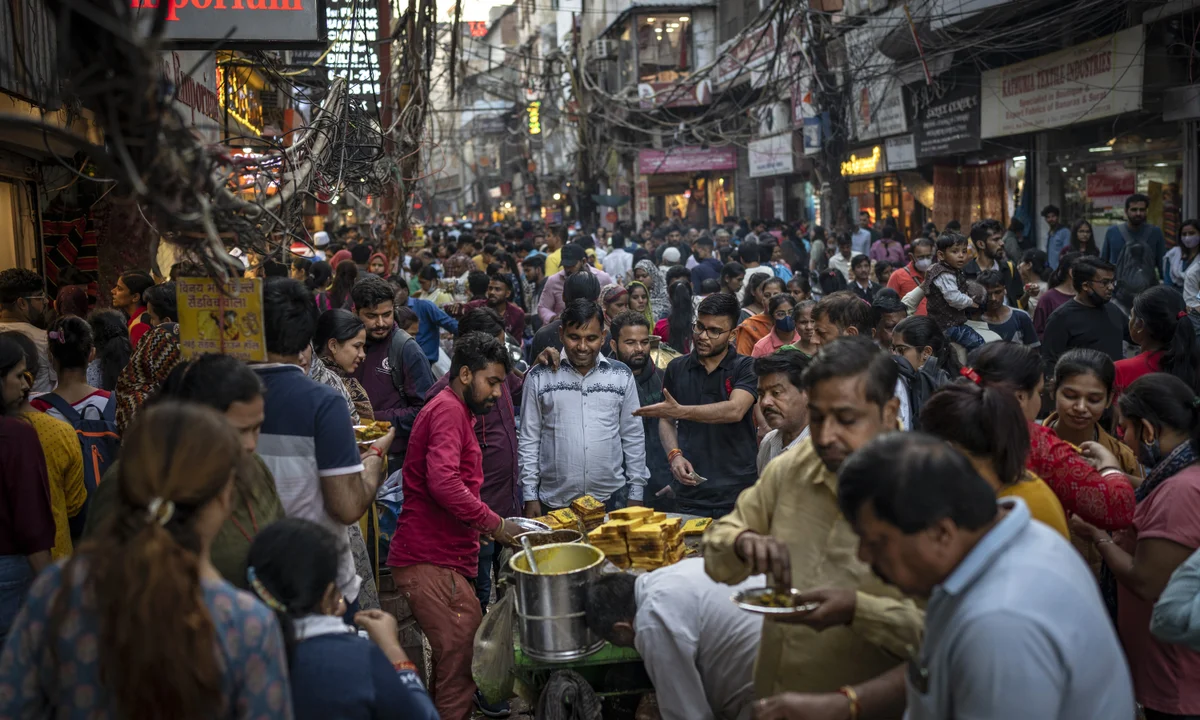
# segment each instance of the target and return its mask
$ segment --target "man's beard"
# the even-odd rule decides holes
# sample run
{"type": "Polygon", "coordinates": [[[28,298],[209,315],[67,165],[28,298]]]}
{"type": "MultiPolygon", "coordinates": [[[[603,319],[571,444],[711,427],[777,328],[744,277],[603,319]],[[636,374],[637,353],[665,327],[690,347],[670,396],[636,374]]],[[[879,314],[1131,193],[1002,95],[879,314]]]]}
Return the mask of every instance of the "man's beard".
{"type": "Polygon", "coordinates": [[[719,347],[714,344],[710,345],[710,349],[707,351],[702,351],[698,344],[695,347],[696,352],[699,357],[712,357],[722,354],[728,347],[728,343],[719,347]]]}
{"type": "Polygon", "coordinates": [[[506,306],[508,300],[494,300],[490,298],[487,301],[487,306],[490,308],[501,308],[506,306]]]}
{"type": "Polygon", "coordinates": [[[640,371],[644,369],[648,362],[648,355],[639,353],[628,357],[618,355],[618,358],[632,370],[635,371],[640,371]]]}
{"type": "Polygon", "coordinates": [[[490,398],[486,398],[481,401],[474,398],[472,390],[468,389],[464,396],[464,402],[468,408],[474,415],[481,416],[486,415],[495,406],[495,401],[490,398]]]}

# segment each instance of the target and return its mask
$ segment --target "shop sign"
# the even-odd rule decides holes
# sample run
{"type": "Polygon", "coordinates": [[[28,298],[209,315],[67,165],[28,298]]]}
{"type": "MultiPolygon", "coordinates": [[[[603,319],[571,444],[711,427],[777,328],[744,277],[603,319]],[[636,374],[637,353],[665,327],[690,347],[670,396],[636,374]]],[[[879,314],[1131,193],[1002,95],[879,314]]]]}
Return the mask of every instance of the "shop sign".
{"type": "Polygon", "coordinates": [[[215,54],[198,51],[173,51],[162,53],[163,74],[175,91],[174,107],[180,114],[185,124],[191,126],[202,141],[209,144],[219,142],[221,138],[220,116],[221,110],[217,92],[217,70],[215,54]]]}
{"type": "Polygon", "coordinates": [[[852,101],[855,138],[862,140],[885,137],[906,132],[908,127],[903,96],[903,88],[898,80],[890,76],[881,76],[863,83],[854,83],[852,101]]]}
{"type": "Polygon", "coordinates": [[[541,134],[542,130],[540,119],[540,109],[541,105],[540,101],[534,101],[529,103],[527,107],[528,123],[528,131],[529,135],[537,135],[541,134]]]}
{"type": "Polygon", "coordinates": [[[1126,198],[1136,192],[1136,174],[1134,170],[1127,168],[1122,162],[1106,162],[1098,165],[1096,172],[1087,175],[1087,195],[1093,207],[1117,207],[1122,206],[1126,198]]]}
{"type": "Polygon", "coordinates": [[[643,175],[654,174],[692,172],[702,172],[718,170],[732,170],[737,168],[737,155],[734,147],[706,148],[685,146],[661,150],[643,149],[638,152],[638,172],[643,175]]]}
{"type": "Polygon", "coordinates": [[[705,106],[711,102],[711,82],[705,79],[698,82],[690,83],[671,82],[657,83],[639,83],[637,87],[640,107],[645,110],[664,107],[668,108],[705,106]]]}
{"type": "Polygon", "coordinates": [[[856,176],[880,173],[886,171],[885,159],[882,147],[877,145],[873,147],[859,150],[849,155],[847,159],[841,163],[841,176],[856,176]]]}
{"type": "Polygon", "coordinates": [[[262,305],[262,280],[257,278],[231,278],[226,281],[224,289],[218,288],[216,281],[210,278],[183,278],[177,281],[177,301],[180,347],[182,356],[188,358],[207,353],[220,353],[248,362],[261,362],[266,360],[266,352],[262,305]]]}
{"type": "MultiPolygon", "coordinates": [[[[167,41],[182,44],[212,43],[221,42],[223,47],[231,45],[247,48],[268,46],[280,43],[294,43],[316,44],[322,40],[318,0],[161,0],[169,4],[166,12],[164,34],[167,41]]],[[[128,0],[137,20],[148,32],[152,25],[160,0],[128,0]]]]}
{"type": "Polygon", "coordinates": [[[754,178],[788,174],[794,172],[794,158],[792,132],[782,134],[751,141],[748,146],[749,150],[749,177],[754,178]]]}
{"type": "Polygon", "coordinates": [[[720,89],[730,82],[735,84],[751,79],[751,71],[757,70],[768,64],[774,56],[777,43],[777,24],[775,20],[744,36],[738,42],[728,41],[717,48],[719,60],[716,67],[714,83],[720,89]]]}
{"type": "Polygon", "coordinates": [[[917,167],[914,145],[913,134],[907,134],[888,139],[885,144],[886,167],[892,171],[913,169],[917,167]]]}
{"type": "Polygon", "coordinates": [[[982,73],[982,98],[981,136],[986,139],[1070,125],[1141,109],[1142,102],[1144,51],[1144,26],[1137,26],[1124,31],[1031,60],[982,73]]]}
{"type": "Polygon", "coordinates": [[[380,102],[380,65],[377,52],[379,27],[377,6],[373,3],[354,0],[326,0],[326,21],[331,47],[324,61],[332,77],[345,77],[348,82],[348,94],[370,109],[380,102]]]}
{"type": "Polygon", "coordinates": [[[925,98],[918,94],[916,101],[920,106],[916,112],[917,122],[914,134],[916,156],[923,159],[976,151],[983,147],[980,135],[980,100],[978,92],[972,88],[958,87],[946,93],[942,97],[924,102],[925,98]]]}
{"type": "Polygon", "coordinates": [[[261,135],[263,131],[262,109],[257,90],[250,86],[236,69],[232,72],[218,66],[216,70],[218,102],[221,111],[240,123],[256,135],[261,135]]]}
{"type": "Polygon", "coordinates": [[[649,202],[648,179],[639,174],[635,182],[635,195],[636,211],[635,222],[639,229],[649,218],[649,202]]]}

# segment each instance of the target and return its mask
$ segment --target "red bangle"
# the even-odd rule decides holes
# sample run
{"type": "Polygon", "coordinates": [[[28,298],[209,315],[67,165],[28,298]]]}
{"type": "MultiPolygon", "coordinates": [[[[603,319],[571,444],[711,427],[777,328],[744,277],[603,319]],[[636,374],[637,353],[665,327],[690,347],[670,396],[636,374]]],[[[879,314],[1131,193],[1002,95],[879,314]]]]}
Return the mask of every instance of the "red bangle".
{"type": "Polygon", "coordinates": [[[842,686],[837,692],[847,698],[850,703],[850,714],[851,720],[858,720],[861,708],[858,696],[855,690],[849,686],[842,686]]]}
{"type": "Polygon", "coordinates": [[[412,661],[403,661],[394,663],[394,668],[397,672],[408,671],[417,672],[417,667],[412,661]]]}
{"type": "Polygon", "coordinates": [[[668,463],[672,462],[674,458],[683,454],[679,448],[676,448],[669,451],[667,457],[668,463]]]}
{"type": "Polygon", "coordinates": [[[367,455],[371,455],[373,454],[377,456],[382,460],[385,457],[383,452],[376,446],[372,445],[367,449],[367,455]]]}

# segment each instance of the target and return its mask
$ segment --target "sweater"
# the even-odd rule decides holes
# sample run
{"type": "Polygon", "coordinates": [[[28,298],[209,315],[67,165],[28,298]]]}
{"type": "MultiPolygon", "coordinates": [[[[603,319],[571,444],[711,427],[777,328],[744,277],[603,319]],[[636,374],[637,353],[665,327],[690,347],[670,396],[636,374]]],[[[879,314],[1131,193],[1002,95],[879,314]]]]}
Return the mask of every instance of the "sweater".
{"type": "Polygon", "coordinates": [[[436,720],[438,715],[417,674],[411,670],[397,671],[375,644],[353,632],[325,634],[299,641],[291,655],[290,674],[295,720],[373,720],[377,718],[403,718],[407,720],[436,720]]]}

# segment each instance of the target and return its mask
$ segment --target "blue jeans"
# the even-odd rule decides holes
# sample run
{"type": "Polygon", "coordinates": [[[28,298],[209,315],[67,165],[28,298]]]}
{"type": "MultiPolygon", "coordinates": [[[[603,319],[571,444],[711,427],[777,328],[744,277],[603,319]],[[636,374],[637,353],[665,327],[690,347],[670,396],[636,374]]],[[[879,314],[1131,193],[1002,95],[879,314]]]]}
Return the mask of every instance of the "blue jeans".
{"type": "Polygon", "coordinates": [[[955,325],[945,329],[944,334],[949,340],[960,345],[968,352],[983,345],[984,341],[983,337],[973,329],[965,325],[955,325]]]}
{"type": "Polygon", "coordinates": [[[23,556],[0,556],[0,646],[3,646],[6,637],[23,603],[35,576],[27,558],[23,556]]]}

